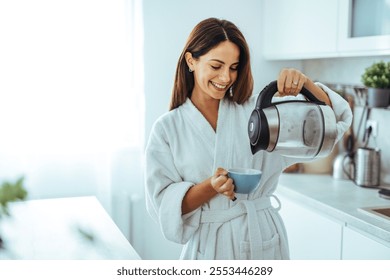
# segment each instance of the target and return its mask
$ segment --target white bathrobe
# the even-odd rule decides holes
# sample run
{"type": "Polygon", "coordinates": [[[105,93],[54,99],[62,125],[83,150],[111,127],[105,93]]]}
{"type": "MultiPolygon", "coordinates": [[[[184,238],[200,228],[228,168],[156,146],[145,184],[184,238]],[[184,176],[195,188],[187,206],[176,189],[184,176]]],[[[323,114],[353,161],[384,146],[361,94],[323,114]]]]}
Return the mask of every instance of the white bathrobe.
{"type": "MultiPolygon", "coordinates": [[[[255,107],[257,96],[253,96],[242,106],[224,99],[220,102],[216,132],[188,98],[184,104],[160,117],[154,124],[146,149],[146,200],[148,212],[159,224],[166,239],[185,245],[180,259],[289,259],[289,254],[287,237],[283,223],[278,212],[280,205],[278,200],[273,194],[277,186],[280,174],[287,166],[303,160],[281,156],[279,153],[261,151],[254,155],[251,153],[247,127],[250,114],[255,107]],[[209,201],[190,213],[183,216],[181,210],[182,200],[188,189],[213,175],[217,167],[227,168],[255,168],[263,171],[260,186],[251,194],[236,194],[237,200],[233,202],[223,195],[218,194],[209,201]]],[[[339,140],[352,122],[352,114],[348,104],[343,98],[323,85],[319,84],[329,95],[337,120],[337,131],[339,140]]]]}

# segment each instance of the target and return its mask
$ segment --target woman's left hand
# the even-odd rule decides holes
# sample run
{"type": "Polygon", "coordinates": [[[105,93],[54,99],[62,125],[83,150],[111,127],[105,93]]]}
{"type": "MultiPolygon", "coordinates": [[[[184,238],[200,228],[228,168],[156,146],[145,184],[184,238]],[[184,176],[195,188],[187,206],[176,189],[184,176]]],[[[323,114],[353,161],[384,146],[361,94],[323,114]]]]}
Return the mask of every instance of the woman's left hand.
{"type": "Polygon", "coordinates": [[[283,69],[282,69],[277,80],[277,85],[278,91],[281,96],[289,95],[293,95],[295,96],[300,92],[302,88],[305,84],[307,80],[307,77],[302,73],[298,70],[293,68],[285,68],[283,69]]]}

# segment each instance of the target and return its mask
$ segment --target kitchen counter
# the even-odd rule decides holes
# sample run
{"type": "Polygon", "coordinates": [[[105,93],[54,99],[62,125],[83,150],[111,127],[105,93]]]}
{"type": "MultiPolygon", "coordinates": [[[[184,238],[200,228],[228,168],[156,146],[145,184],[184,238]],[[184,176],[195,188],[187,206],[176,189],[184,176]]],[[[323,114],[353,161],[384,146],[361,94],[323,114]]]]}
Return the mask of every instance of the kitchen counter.
{"type": "Polygon", "coordinates": [[[374,237],[383,244],[390,247],[390,220],[383,218],[370,215],[358,210],[358,208],[371,207],[381,207],[385,206],[390,207],[390,199],[381,198],[378,194],[378,189],[360,187],[348,180],[335,180],[332,176],[328,175],[298,174],[285,173],[280,176],[279,185],[276,194],[281,194],[296,202],[313,209],[342,223],[346,226],[355,228],[374,237]]]}
{"type": "Polygon", "coordinates": [[[0,225],[0,232],[4,241],[4,249],[0,248],[0,259],[47,260],[78,260],[82,259],[95,260],[128,259],[141,259],[137,253],[118,228],[99,202],[96,197],[73,197],[71,198],[61,198],[23,201],[10,203],[9,208],[11,216],[2,218],[0,225]]]}

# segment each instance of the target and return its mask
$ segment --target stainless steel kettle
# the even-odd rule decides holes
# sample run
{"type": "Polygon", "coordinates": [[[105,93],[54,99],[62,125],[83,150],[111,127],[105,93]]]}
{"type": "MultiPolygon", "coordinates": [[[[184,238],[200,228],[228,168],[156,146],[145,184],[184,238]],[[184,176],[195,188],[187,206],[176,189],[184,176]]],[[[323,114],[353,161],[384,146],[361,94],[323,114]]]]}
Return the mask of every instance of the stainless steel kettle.
{"type": "Polygon", "coordinates": [[[307,158],[324,157],[330,154],[336,141],[337,132],[336,129],[336,119],[333,110],[323,102],[319,100],[309,91],[305,88],[302,88],[301,93],[305,96],[307,100],[295,99],[272,103],[272,99],[277,91],[277,82],[273,81],[262,90],[256,102],[256,106],[251,115],[248,124],[248,132],[252,154],[254,154],[261,150],[270,152],[277,151],[286,156],[293,157],[307,158]]]}

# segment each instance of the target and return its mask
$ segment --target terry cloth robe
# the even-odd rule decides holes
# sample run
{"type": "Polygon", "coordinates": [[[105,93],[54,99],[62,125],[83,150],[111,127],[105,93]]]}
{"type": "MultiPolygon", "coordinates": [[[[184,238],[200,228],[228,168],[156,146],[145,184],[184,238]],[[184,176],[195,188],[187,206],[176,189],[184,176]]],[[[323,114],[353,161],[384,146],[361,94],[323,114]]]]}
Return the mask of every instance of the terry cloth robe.
{"type": "MultiPolygon", "coordinates": [[[[276,152],[261,151],[252,156],[247,130],[247,126],[250,115],[255,106],[257,96],[253,96],[242,106],[224,99],[220,101],[216,132],[188,98],[184,104],[160,117],[153,126],[146,149],[146,163],[145,167],[146,183],[146,201],[148,212],[159,224],[165,238],[174,242],[185,244],[180,259],[289,259],[289,254],[287,237],[284,225],[278,211],[280,207],[279,201],[273,194],[277,186],[279,176],[285,168],[294,163],[304,161],[301,159],[284,157],[276,152]],[[237,200],[233,202],[225,196],[218,194],[209,201],[190,213],[183,215],[181,210],[182,200],[188,189],[213,175],[217,167],[227,168],[253,168],[263,171],[259,187],[252,194],[236,194],[237,200]]],[[[337,139],[339,140],[352,122],[352,113],[348,104],[343,98],[323,85],[319,84],[329,95],[337,120],[337,139]]]]}

